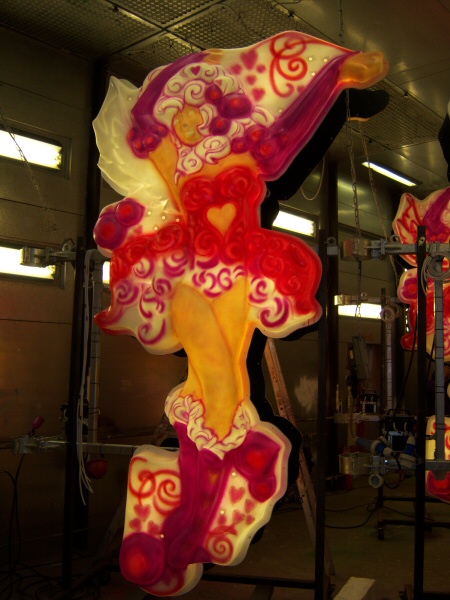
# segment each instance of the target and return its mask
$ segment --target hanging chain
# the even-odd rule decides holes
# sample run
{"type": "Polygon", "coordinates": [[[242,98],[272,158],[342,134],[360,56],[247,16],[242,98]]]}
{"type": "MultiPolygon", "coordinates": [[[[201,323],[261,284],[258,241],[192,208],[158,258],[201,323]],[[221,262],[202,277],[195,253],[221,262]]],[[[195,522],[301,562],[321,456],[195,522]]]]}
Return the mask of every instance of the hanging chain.
{"type": "Polygon", "coordinates": [[[338,0],[339,21],[339,34],[340,46],[343,47],[345,42],[344,41],[344,26],[343,13],[342,0],[338,0]]]}
{"type": "MultiPolygon", "coordinates": [[[[361,231],[359,215],[359,208],[354,153],[352,129],[350,119],[350,102],[349,89],[347,89],[345,98],[346,106],[346,120],[347,148],[349,157],[351,174],[351,182],[353,201],[356,235],[357,241],[361,241],[361,231]]],[[[362,279],[362,261],[358,259],[357,264],[358,271],[357,274],[357,303],[355,311],[356,324],[358,335],[361,335],[361,323],[360,319],[361,315],[362,279]]],[[[342,0],[338,0],[339,22],[339,35],[340,45],[344,48],[344,24],[342,0]]]]}
{"type": "MultiPolygon", "coordinates": [[[[363,123],[359,121],[359,131],[363,147],[364,155],[369,167],[368,169],[370,186],[377,211],[385,240],[388,240],[388,236],[385,225],[382,215],[381,208],[378,199],[377,192],[373,175],[373,171],[370,165],[370,160],[366,141],[366,137],[364,131],[363,123]]],[[[397,287],[399,283],[399,277],[395,266],[395,262],[394,258],[391,254],[389,258],[394,274],[397,287]]]]}
{"type": "Polygon", "coordinates": [[[346,93],[346,123],[347,145],[350,163],[351,177],[351,181],[353,201],[355,221],[355,225],[357,237],[359,240],[361,237],[361,231],[359,215],[359,207],[357,185],[355,164],[354,155],[353,138],[352,129],[350,121],[349,91],[347,88],[346,93]]]}

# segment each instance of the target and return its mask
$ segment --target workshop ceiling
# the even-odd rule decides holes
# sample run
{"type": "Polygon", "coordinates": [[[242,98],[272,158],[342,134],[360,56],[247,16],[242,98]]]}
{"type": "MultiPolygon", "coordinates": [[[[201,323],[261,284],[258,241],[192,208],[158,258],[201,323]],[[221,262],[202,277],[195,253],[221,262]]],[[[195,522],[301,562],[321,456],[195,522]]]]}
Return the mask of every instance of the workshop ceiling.
{"type": "MultiPolygon", "coordinates": [[[[352,124],[352,153],[356,160],[367,155],[422,182],[414,192],[420,197],[448,185],[446,174],[447,167],[437,138],[444,118],[450,97],[450,0],[311,0],[281,2],[273,0],[77,0],[0,0],[0,23],[5,27],[57,47],[92,62],[107,61],[111,69],[115,64],[121,73],[129,66],[147,72],[187,54],[209,48],[231,48],[244,47],[283,30],[298,30],[358,51],[382,50],[391,64],[388,78],[374,87],[389,91],[390,103],[386,109],[361,127],[365,137],[365,144],[361,139],[359,125],[352,124]]],[[[330,160],[344,163],[349,161],[349,132],[342,131],[328,153],[330,160]]]]}

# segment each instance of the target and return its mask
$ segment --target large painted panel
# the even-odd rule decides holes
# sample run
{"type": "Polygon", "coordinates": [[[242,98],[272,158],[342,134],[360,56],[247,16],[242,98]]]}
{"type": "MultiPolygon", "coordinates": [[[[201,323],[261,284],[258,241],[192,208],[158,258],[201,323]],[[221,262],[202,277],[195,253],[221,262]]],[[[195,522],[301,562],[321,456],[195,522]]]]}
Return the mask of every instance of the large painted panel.
{"type": "Polygon", "coordinates": [[[344,88],[367,88],[385,75],[388,67],[382,54],[354,52],[297,32],[284,32],[245,49],[204,51],[151,72],[141,89],[113,78],[95,127],[103,176],[125,199],[103,209],[94,232],[99,249],[111,259],[112,306],[97,316],[97,324],[108,333],[135,336],[146,350],[159,355],[184,350],[188,358],[188,379],[171,391],[166,400],[166,413],[179,434],[180,451],[173,452],[149,446],[141,447],[131,461],[121,566],[123,575],[154,595],[176,595],[192,590],[201,576],[203,562],[234,566],[243,559],[253,536],[268,521],[274,504],[285,493],[291,442],[278,426],[262,420],[252,402],[246,360],[256,331],[271,337],[283,337],[320,319],[321,311],[315,297],[322,269],[316,254],[301,240],[260,228],[258,210],[266,195],[265,181],[276,180],[310,140],[344,88]]]}

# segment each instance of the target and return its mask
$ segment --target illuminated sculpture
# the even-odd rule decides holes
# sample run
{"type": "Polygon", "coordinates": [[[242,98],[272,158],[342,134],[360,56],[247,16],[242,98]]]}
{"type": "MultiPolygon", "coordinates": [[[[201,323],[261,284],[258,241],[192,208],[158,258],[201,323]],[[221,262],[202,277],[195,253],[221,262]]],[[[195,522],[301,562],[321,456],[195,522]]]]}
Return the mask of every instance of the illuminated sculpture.
{"type": "MultiPolygon", "coordinates": [[[[421,225],[426,226],[427,242],[450,243],[450,187],[434,192],[422,202],[409,193],[402,195],[398,211],[393,223],[394,230],[404,244],[415,244],[417,239],[417,227],[421,225]]],[[[418,304],[417,291],[419,285],[417,268],[417,260],[415,255],[403,255],[404,260],[414,267],[404,272],[401,277],[398,288],[398,296],[404,303],[409,305],[409,314],[410,330],[402,337],[401,342],[403,348],[409,350],[418,345],[415,333],[416,328],[418,304]]],[[[427,305],[426,332],[426,350],[431,357],[434,349],[435,324],[434,309],[434,281],[430,278],[427,283],[426,301],[427,305]]],[[[426,487],[431,494],[446,502],[450,502],[450,472],[442,479],[436,478],[434,471],[426,471],[426,487]]],[[[450,283],[443,281],[444,329],[444,361],[450,360],[450,283]]],[[[445,418],[446,460],[450,459],[450,418],[445,418]]],[[[426,443],[426,459],[434,459],[435,455],[436,441],[429,438],[426,443]]],[[[427,435],[435,435],[436,419],[433,415],[428,419],[427,428],[427,435]]],[[[448,264],[444,264],[443,268],[448,270],[448,264]]]]}
{"type": "Polygon", "coordinates": [[[388,67],[382,54],[350,51],[297,32],[285,32],[245,49],[204,51],[151,72],[141,90],[113,78],[103,107],[94,124],[104,177],[125,199],[102,210],[94,232],[99,249],[111,259],[111,307],[97,316],[97,324],[108,333],[134,335],[149,353],[164,354],[186,349],[189,368],[188,379],[169,394],[165,411],[178,433],[180,448],[178,453],[143,445],[131,460],[124,537],[120,560],[123,575],[154,595],[177,595],[191,590],[200,579],[204,562],[228,565],[240,563],[254,534],[268,521],[274,504],[285,492],[290,441],[276,426],[261,420],[250,399],[246,357],[255,327],[270,337],[282,337],[319,319],[321,310],[315,299],[321,271],[317,255],[297,238],[260,228],[258,210],[266,192],[264,181],[277,179],[312,136],[342,90],[347,87],[366,88],[385,76],[388,67]]]}
{"type": "MultiPolygon", "coordinates": [[[[425,474],[426,480],[426,489],[430,494],[447,503],[450,503],[450,472],[442,473],[442,479],[431,470],[427,470],[425,474]]],[[[431,460],[435,459],[436,442],[435,438],[436,430],[436,416],[434,415],[428,419],[426,433],[427,437],[426,446],[426,459],[431,460]]],[[[450,418],[444,417],[445,431],[445,460],[450,460],[450,418]]]]}
{"type": "MultiPolygon", "coordinates": [[[[407,193],[402,195],[397,213],[393,223],[393,228],[403,244],[415,244],[417,240],[417,226],[426,225],[427,242],[450,243],[450,187],[434,192],[422,201],[407,193]]],[[[415,335],[417,315],[417,286],[419,285],[417,273],[417,260],[415,255],[402,255],[405,261],[413,267],[402,274],[398,288],[398,296],[404,303],[410,305],[409,318],[410,326],[409,330],[401,339],[402,348],[412,351],[414,343],[417,348],[417,340],[415,335]]],[[[430,278],[427,283],[427,311],[426,334],[426,350],[432,356],[435,329],[434,308],[434,283],[430,278]]],[[[443,288],[444,300],[444,361],[450,360],[450,283],[444,282],[443,288]]]]}

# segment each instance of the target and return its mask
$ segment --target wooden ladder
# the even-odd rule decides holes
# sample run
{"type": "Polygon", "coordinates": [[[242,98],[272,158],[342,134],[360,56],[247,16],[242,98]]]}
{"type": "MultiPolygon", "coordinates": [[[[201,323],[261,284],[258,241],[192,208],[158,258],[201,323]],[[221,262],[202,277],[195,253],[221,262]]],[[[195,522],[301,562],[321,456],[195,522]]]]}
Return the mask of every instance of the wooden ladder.
{"type": "MultiPolygon", "coordinates": [[[[294,425],[296,425],[294,413],[287,390],[273,339],[268,339],[265,348],[265,358],[270,375],[275,396],[280,416],[284,417],[294,425]]],[[[303,449],[301,447],[300,454],[300,470],[297,485],[311,539],[315,547],[316,539],[316,501],[314,489],[303,449]]],[[[325,566],[326,574],[330,576],[335,574],[335,570],[330,551],[325,540],[325,566]]]]}

